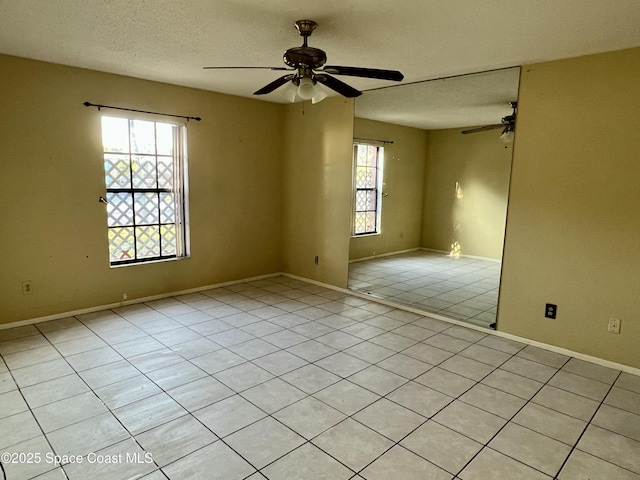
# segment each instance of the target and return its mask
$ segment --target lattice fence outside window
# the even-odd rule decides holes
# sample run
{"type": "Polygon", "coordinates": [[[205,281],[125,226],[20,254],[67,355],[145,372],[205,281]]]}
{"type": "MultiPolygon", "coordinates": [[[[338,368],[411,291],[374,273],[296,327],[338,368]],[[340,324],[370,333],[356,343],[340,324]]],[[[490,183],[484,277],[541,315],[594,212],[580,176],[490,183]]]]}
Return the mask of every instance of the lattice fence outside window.
{"type": "Polygon", "coordinates": [[[181,124],[168,123],[126,118],[102,116],[102,127],[107,208],[109,252],[111,266],[187,257],[186,138],[186,127],[181,124]]]}
{"type": "Polygon", "coordinates": [[[353,235],[375,234],[380,232],[381,206],[382,170],[383,156],[383,147],[365,144],[354,144],[354,192],[353,235]]]}

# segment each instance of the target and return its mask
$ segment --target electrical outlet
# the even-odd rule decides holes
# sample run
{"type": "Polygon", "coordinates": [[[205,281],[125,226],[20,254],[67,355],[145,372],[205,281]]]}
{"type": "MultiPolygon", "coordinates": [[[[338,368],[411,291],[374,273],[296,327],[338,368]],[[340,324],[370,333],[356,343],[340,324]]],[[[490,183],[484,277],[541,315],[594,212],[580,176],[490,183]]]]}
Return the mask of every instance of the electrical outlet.
{"type": "Polygon", "coordinates": [[[23,295],[33,294],[33,283],[31,280],[27,280],[22,282],[22,291],[23,295]]]}
{"type": "Polygon", "coordinates": [[[315,256],[314,261],[314,262],[316,265],[319,264],[319,256],[315,256]]]}
{"type": "Polygon", "coordinates": [[[620,326],[621,322],[620,319],[614,318],[610,318],[608,322],[608,332],[613,333],[619,334],[620,332],[620,326]]]}
{"type": "Polygon", "coordinates": [[[123,301],[127,300],[128,298],[128,297],[127,293],[123,293],[122,298],[123,296],[123,301]]]}
{"type": "Polygon", "coordinates": [[[557,311],[557,305],[547,303],[545,309],[545,317],[548,318],[552,319],[556,319],[557,311]]]}

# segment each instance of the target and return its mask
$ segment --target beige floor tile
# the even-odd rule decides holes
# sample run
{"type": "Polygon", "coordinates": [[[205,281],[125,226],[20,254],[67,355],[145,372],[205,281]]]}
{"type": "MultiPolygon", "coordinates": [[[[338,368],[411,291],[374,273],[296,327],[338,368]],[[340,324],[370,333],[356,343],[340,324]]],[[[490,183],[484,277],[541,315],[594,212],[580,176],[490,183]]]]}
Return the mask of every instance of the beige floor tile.
{"type": "Polygon", "coordinates": [[[102,449],[126,439],[130,437],[129,433],[122,426],[118,420],[109,412],[107,412],[87,419],[47,434],[47,437],[57,455],[84,455],[102,449]]]}
{"type": "Polygon", "coordinates": [[[183,361],[148,373],[145,375],[164,390],[169,390],[208,376],[207,373],[187,361],[183,361]]]}
{"type": "Polygon", "coordinates": [[[136,435],[140,433],[187,414],[187,411],[184,409],[166,393],[162,393],[143,399],[114,410],[113,413],[123,425],[132,435],[136,435]]]}
{"type": "Polygon", "coordinates": [[[457,397],[462,394],[476,384],[476,381],[442,369],[438,367],[435,367],[416,378],[415,381],[416,382],[445,394],[453,397],[457,397]]]}
{"type": "Polygon", "coordinates": [[[170,480],[181,480],[185,479],[194,480],[242,480],[256,470],[241,457],[222,442],[217,441],[178,460],[162,469],[170,480]]]}
{"type": "Polygon", "coordinates": [[[377,366],[408,379],[414,379],[434,367],[431,365],[411,357],[405,355],[401,353],[397,354],[389,357],[382,361],[377,363],[377,366]]]}
{"type": "Polygon", "coordinates": [[[349,381],[357,384],[373,392],[383,396],[403,385],[407,383],[407,379],[376,366],[372,366],[359,372],[350,377],[349,381]]]}
{"type": "Polygon", "coordinates": [[[489,444],[489,447],[551,476],[556,474],[571,451],[571,447],[526,428],[520,426],[510,422],[489,444]]]}
{"type": "Polygon", "coordinates": [[[136,439],[144,449],[152,455],[154,461],[161,467],[173,462],[199,449],[216,441],[217,437],[208,429],[193,417],[188,414],[135,436],[136,439]]]}
{"type": "Polygon", "coordinates": [[[565,414],[584,421],[589,421],[595,412],[599,405],[596,401],[587,398],[546,384],[532,400],[535,403],[565,414]]]}
{"type": "Polygon", "coordinates": [[[427,420],[426,418],[408,409],[386,399],[382,398],[359,412],[353,418],[356,420],[392,440],[397,442],[414,430],[427,420]]]}
{"type": "Polygon", "coordinates": [[[240,356],[226,349],[220,349],[192,359],[190,361],[201,369],[210,374],[214,374],[235,366],[246,362],[246,360],[240,356]]]}
{"type": "Polygon", "coordinates": [[[286,374],[281,377],[282,379],[308,394],[313,394],[341,380],[341,377],[340,377],[314,365],[307,365],[286,374]]]}
{"type": "Polygon", "coordinates": [[[304,360],[288,352],[281,350],[256,359],[253,362],[264,369],[277,376],[282,375],[305,365],[309,363],[304,360]]]}
{"type": "Polygon", "coordinates": [[[475,407],[456,400],[450,404],[433,417],[434,421],[468,437],[478,442],[485,444],[505,425],[506,420],[475,407]]]}
{"type": "Polygon", "coordinates": [[[222,383],[236,392],[241,392],[274,378],[272,374],[252,363],[247,362],[215,374],[214,377],[222,383]]]}
{"type": "Polygon", "coordinates": [[[500,453],[488,448],[484,448],[458,476],[462,480],[505,479],[532,480],[549,480],[552,478],[528,466],[500,453]]]}
{"type": "Polygon", "coordinates": [[[316,365],[335,374],[344,378],[348,377],[353,374],[366,368],[371,364],[352,356],[346,354],[342,352],[339,352],[315,362],[316,365]]]}
{"type": "Polygon", "coordinates": [[[26,411],[21,413],[6,417],[0,420],[0,431],[4,432],[0,439],[0,450],[3,451],[13,445],[21,443],[42,435],[42,431],[31,412],[26,411]]]}
{"type": "Polygon", "coordinates": [[[547,384],[591,399],[599,402],[603,400],[609,391],[610,385],[575,374],[563,371],[559,371],[547,384]]]}
{"type": "Polygon", "coordinates": [[[17,390],[18,386],[16,384],[13,380],[13,378],[9,372],[0,373],[0,394],[12,391],[13,390],[17,390]]]}
{"type": "MultiPolygon", "coordinates": [[[[330,456],[323,452],[312,444],[307,443],[291,452],[265,468],[264,471],[270,480],[289,480],[293,478],[299,478],[307,480],[344,480],[352,478],[354,472],[343,465],[330,456]]],[[[247,480],[253,480],[252,476],[247,480]]]]}
{"type": "Polygon", "coordinates": [[[430,417],[436,413],[454,399],[437,391],[414,382],[410,382],[391,393],[387,398],[425,417],[430,417]]]}
{"type": "Polygon", "coordinates": [[[400,442],[402,446],[424,458],[434,464],[454,475],[464,467],[470,459],[482,449],[481,444],[434,422],[429,421],[400,442]]]}
{"type": "Polygon", "coordinates": [[[97,395],[105,404],[109,409],[115,409],[137,401],[157,394],[161,392],[160,388],[143,375],[138,375],[94,390],[97,395]]]}
{"type": "Polygon", "coordinates": [[[586,422],[577,419],[533,403],[529,403],[514,417],[513,422],[564,443],[573,446],[586,427],[586,422]]]}
{"type": "Polygon", "coordinates": [[[347,415],[351,415],[369,405],[380,398],[380,396],[346,380],[341,381],[332,385],[314,394],[314,397],[320,400],[347,415]]]}
{"type": "Polygon", "coordinates": [[[393,445],[391,441],[374,431],[351,419],[347,419],[312,440],[314,444],[353,470],[358,471],[374,460],[393,445]]]}
{"type": "Polygon", "coordinates": [[[611,431],[628,437],[640,442],[640,416],[608,405],[601,405],[592,421],[592,424],[611,431]]]}
{"type": "Polygon", "coordinates": [[[318,400],[313,397],[307,397],[273,414],[274,417],[307,439],[311,439],[345,419],[346,415],[318,400]]]}
{"type": "Polygon", "coordinates": [[[100,478],[112,480],[127,480],[133,478],[139,478],[157,468],[153,461],[152,457],[145,457],[146,452],[131,439],[129,439],[95,452],[95,456],[88,457],[81,463],[70,463],[63,467],[69,479],[74,480],[96,479],[100,478]],[[100,461],[103,459],[113,459],[118,461],[100,461]]]}
{"type": "Polygon", "coordinates": [[[614,383],[620,373],[620,371],[575,358],[571,358],[562,368],[562,370],[596,380],[610,385],[614,383]]]}
{"type": "Polygon", "coordinates": [[[453,353],[433,346],[422,343],[418,343],[402,352],[403,354],[414,358],[420,361],[433,365],[437,365],[453,356],[453,353]]]}
{"type": "Polygon", "coordinates": [[[640,393],[640,376],[632,375],[626,372],[622,372],[619,377],[617,381],[615,382],[615,386],[623,389],[631,391],[636,393],[640,393]]]}
{"type": "Polygon", "coordinates": [[[195,411],[231,396],[235,393],[230,389],[212,377],[206,376],[167,391],[169,395],[186,409],[191,412],[195,411]]]}
{"type": "Polygon", "coordinates": [[[4,333],[8,340],[0,342],[0,354],[4,356],[23,351],[45,346],[49,346],[50,344],[46,338],[36,330],[35,333],[28,336],[22,336],[11,338],[11,331],[16,329],[9,329],[4,331],[0,331],[0,333],[4,333]]]}
{"type": "Polygon", "coordinates": [[[14,390],[1,394],[0,395],[0,404],[2,407],[0,410],[0,419],[30,410],[19,390],[14,390]]]}
{"type": "Polygon", "coordinates": [[[506,419],[512,418],[525,404],[526,400],[490,387],[481,384],[477,384],[459,398],[461,401],[477,407],[488,412],[506,419]]]}
{"type": "Polygon", "coordinates": [[[139,376],[141,372],[124,359],[122,359],[115,362],[79,372],[79,375],[86,384],[93,389],[97,389],[132,377],[139,376]]]}
{"type": "Polygon", "coordinates": [[[400,478],[404,480],[421,480],[425,479],[438,480],[451,480],[451,475],[438,467],[402,447],[397,445],[384,454],[362,471],[361,476],[368,480],[386,480],[394,478],[400,478]]]}
{"type": "Polygon", "coordinates": [[[7,479],[30,479],[54,469],[59,465],[45,460],[51,457],[54,452],[44,436],[40,435],[26,441],[6,448],[3,453],[11,455],[12,461],[8,462],[3,460],[3,464],[4,474],[7,479]],[[32,454],[25,458],[31,461],[23,461],[19,454],[32,454]],[[39,456],[40,460],[36,460],[39,456]]]}
{"type": "Polygon", "coordinates": [[[20,388],[24,388],[33,385],[75,373],[68,363],[63,359],[59,359],[50,361],[11,371],[16,383],[20,388]]]}
{"type": "Polygon", "coordinates": [[[78,372],[80,372],[122,360],[124,358],[112,348],[108,346],[69,356],[64,359],[78,372]]]}
{"type": "Polygon", "coordinates": [[[635,414],[640,416],[640,393],[636,393],[625,389],[613,387],[605,399],[604,403],[635,414]]]}
{"type": "Polygon", "coordinates": [[[481,380],[495,369],[490,365],[470,359],[460,355],[456,355],[441,363],[439,367],[443,369],[477,381],[481,380]]]}
{"type": "Polygon", "coordinates": [[[605,479],[628,480],[640,480],[640,475],[634,473],[596,457],[585,453],[579,450],[574,450],[558,476],[559,480],[587,480],[599,478],[605,479]]]}
{"type": "Polygon", "coordinates": [[[305,439],[271,417],[267,417],[226,437],[225,442],[257,468],[260,469],[305,443],[305,439]]]}
{"type": "Polygon", "coordinates": [[[129,358],[129,362],[135,367],[143,373],[148,373],[158,369],[182,362],[183,358],[171,350],[167,349],[162,349],[129,358]]]}
{"type": "Polygon", "coordinates": [[[48,433],[97,415],[108,412],[107,408],[94,392],[89,391],[33,409],[34,414],[44,432],[48,433]]]}
{"type": "Polygon", "coordinates": [[[517,354],[517,356],[544,364],[551,367],[560,368],[565,364],[570,357],[554,352],[530,345],[528,345],[517,354]]]}
{"type": "Polygon", "coordinates": [[[278,378],[274,378],[243,392],[242,396],[267,413],[271,414],[307,396],[307,394],[291,385],[278,378]]]}
{"type": "Polygon", "coordinates": [[[460,355],[495,367],[499,366],[512,357],[511,355],[491,348],[476,344],[473,344],[461,351],[460,350],[460,355]]]}
{"type": "Polygon", "coordinates": [[[593,425],[589,425],[577,445],[578,449],[614,464],[640,475],[640,442],[627,437],[593,425]]]}
{"type": "Polygon", "coordinates": [[[266,416],[264,412],[243,398],[238,395],[235,395],[210,405],[193,413],[194,416],[217,435],[222,438],[266,416]]]}
{"type": "Polygon", "coordinates": [[[9,369],[13,370],[63,358],[54,347],[50,345],[48,345],[10,354],[2,355],[9,369]]]}
{"type": "Polygon", "coordinates": [[[489,374],[481,383],[528,400],[532,398],[543,387],[543,383],[503,370],[499,368],[489,374]]]}

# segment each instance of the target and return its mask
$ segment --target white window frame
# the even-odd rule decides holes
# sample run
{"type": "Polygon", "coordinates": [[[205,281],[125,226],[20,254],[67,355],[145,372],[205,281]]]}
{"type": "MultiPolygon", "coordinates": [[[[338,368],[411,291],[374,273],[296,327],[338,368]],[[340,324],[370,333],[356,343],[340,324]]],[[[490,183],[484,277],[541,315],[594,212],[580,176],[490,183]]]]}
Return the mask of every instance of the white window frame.
{"type": "MultiPolygon", "coordinates": [[[[132,151],[130,139],[128,151],[116,152],[103,148],[103,171],[105,175],[107,210],[107,231],[109,239],[109,259],[111,268],[188,258],[190,241],[189,230],[187,135],[186,123],[161,120],[140,116],[101,115],[103,117],[127,120],[129,137],[133,121],[152,122],[154,126],[154,153],[140,154],[132,151]],[[132,157],[142,157],[153,158],[157,176],[159,176],[159,156],[166,159],[172,155],[158,153],[157,125],[170,125],[172,133],[173,166],[172,187],[160,187],[159,182],[153,188],[135,187],[133,183],[135,162],[132,157]],[[109,155],[121,155],[123,159],[128,157],[130,184],[122,186],[107,184],[107,159],[109,155]],[[147,224],[137,221],[135,212],[136,204],[136,195],[153,194],[158,194],[158,220],[147,224]],[[141,228],[158,225],[158,255],[140,255],[138,237],[141,228]],[[109,214],[114,206],[112,202],[118,194],[131,197],[131,222],[123,225],[114,224],[109,214]],[[122,243],[116,247],[115,238],[112,245],[111,231],[118,228],[132,228],[134,241],[132,246],[133,255],[128,254],[130,249],[122,250],[123,256],[116,259],[114,255],[116,249],[121,248],[122,243]],[[163,193],[173,198],[173,221],[163,221],[161,212],[161,197],[163,193]],[[175,225],[175,249],[171,248],[162,252],[166,244],[162,240],[162,227],[175,225]]],[[[103,126],[101,136],[105,135],[103,126]]]]}
{"type": "Polygon", "coordinates": [[[352,179],[352,190],[351,227],[351,235],[354,237],[360,237],[381,234],[382,230],[381,220],[382,218],[382,194],[384,171],[384,145],[374,143],[354,142],[353,146],[352,179]],[[365,190],[357,187],[357,155],[359,146],[377,148],[376,175],[375,199],[376,204],[375,213],[375,231],[356,232],[356,227],[357,207],[357,203],[356,199],[359,191],[365,190]]]}

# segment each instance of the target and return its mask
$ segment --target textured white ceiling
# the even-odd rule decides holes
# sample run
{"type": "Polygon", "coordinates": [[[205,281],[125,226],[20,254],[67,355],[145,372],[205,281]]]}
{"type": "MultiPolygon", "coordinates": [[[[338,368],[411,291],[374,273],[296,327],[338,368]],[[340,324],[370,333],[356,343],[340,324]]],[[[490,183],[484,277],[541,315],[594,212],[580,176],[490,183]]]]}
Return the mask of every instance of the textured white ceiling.
{"type": "Polygon", "coordinates": [[[435,129],[465,127],[501,123],[501,118],[512,113],[509,102],[517,100],[520,67],[514,67],[495,71],[473,74],[451,78],[421,82],[368,91],[357,99],[355,112],[357,117],[425,129],[435,129]]]}
{"type": "MultiPolygon", "coordinates": [[[[640,45],[640,1],[636,0],[394,0],[295,0],[0,0],[0,53],[13,55],[249,97],[256,90],[283,73],[272,71],[205,71],[201,66],[280,66],[283,51],[302,42],[292,25],[295,20],[307,18],[318,22],[319,26],[310,39],[310,44],[327,51],[329,64],[396,69],[405,73],[405,83],[632,47],[640,45]]],[[[341,77],[356,88],[368,89],[389,85],[385,81],[341,77]]],[[[268,101],[283,102],[283,97],[277,92],[261,98],[268,101]]]]}

